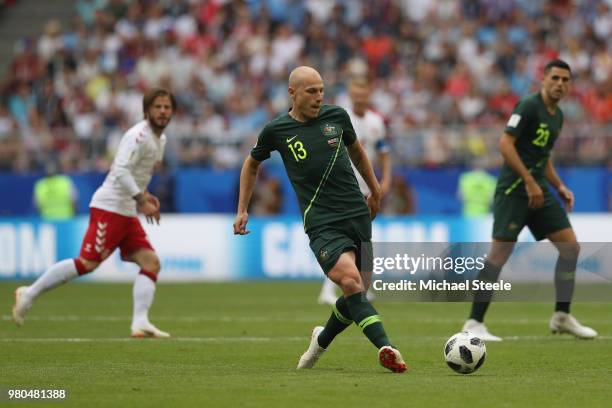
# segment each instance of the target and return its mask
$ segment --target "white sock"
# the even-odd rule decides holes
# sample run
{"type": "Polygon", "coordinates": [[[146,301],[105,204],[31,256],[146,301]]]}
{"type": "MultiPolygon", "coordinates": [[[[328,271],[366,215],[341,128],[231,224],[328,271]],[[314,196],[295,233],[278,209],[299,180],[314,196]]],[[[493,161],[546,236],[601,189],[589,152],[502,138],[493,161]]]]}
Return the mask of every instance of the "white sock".
{"type": "Polygon", "coordinates": [[[321,290],[321,294],[331,294],[335,296],[336,296],[336,287],[335,283],[328,278],[324,278],[323,286],[321,290]]]}
{"type": "Polygon", "coordinates": [[[62,284],[78,276],[78,273],[73,259],[66,259],[54,264],[37,279],[32,285],[28,287],[26,294],[28,296],[33,300],[37,298],[41,294],[62,284]]]}
{"type": "Polygon", "coordinates": [[[156,284],[150,278],[143,274],[138,274],[134,283],[133,290],[133,314],[132,325],[143,324],[149,323],[148,312],[152,304],[156,287],[156,284]]]}

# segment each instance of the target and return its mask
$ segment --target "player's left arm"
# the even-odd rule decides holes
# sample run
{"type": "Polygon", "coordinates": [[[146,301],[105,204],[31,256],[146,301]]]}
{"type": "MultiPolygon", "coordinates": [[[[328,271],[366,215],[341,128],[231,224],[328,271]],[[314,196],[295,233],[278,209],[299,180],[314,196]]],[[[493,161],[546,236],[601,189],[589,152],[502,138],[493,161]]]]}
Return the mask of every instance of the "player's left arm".
{"type": "Polygon", "coordinates": [[[573,210],[574,202],[574,195],[572,191],[564,184],[556,171],[552,159],[553,158],[549,158],[544,169],[544,174],[547,180],[558,192],[561,199],[565,202],[568,212],[571,212],[573,210]]]}
{"type": "Polygon", "coordinates": [[[248,222],[248,206],[254,190],[259,169],[261,162],[255,159],[252,155],[248,155],[243,164],[240,175],[239,190],[239,197],[236,216],[233,226],[234,235],[245,235],[251,232],[245,228],[248,222]]]}
{"type": "Polygon", "coordinates": [[[159,205],[159,200],[145,190],[141,191],[135,180],[134,174],[135,168],[139,165],[144,153],[145,146],[141,143],[139,143],[135,134],[126,134],[121,143],[113,163],[113,168],[115,169],[117,181],[123,190],[127,192],[131,198],[135,200],[137,212],[141,213],[145,215],[148,223],[159,222],[160,218],[159,205]]]}
{"type": "Polygon", "coordinates": [[[145,191],[137,194],[133,197],[136,202],[137,208],[137,212],[144,214],[146,218],[148,224],[152,224],[156,223],[158,226],[161,218],[160,207],[160,203],[158,198],[152,194],[147,191],[145,191]]]}
{"type": "Polygon", "coordinates": [[[391,168],[392,168],[390,152],[388,151],[379,151],[378,155],[378,159],[381,166],[381,171],[382,171],[380,183],[382,196],[385,196],[389,191],[391,187],[391,178],[392,180],[391,172],[391,168]]]}
{"type": "Polygon", "coordinates": [[[353,163],[363,178],[371,192],[370,196],[367,199],[369,209],[373,220],[380,209],[381,192],[381,188],[375,176],[373,168],[362,145],[357,141],[356,141],[346,147],[350,158],[353,163]]]}
{"type": "Polygon", "coordinates": [[[383,197],[391,190],[392,174],[391,147],[386,133],[386,126],[383,117],[377,114],[377,119],[376,125],[378,129],[375,133],[378,135],[375,146],[376,148],[378,162],[381,168],[381,177],[380,182],[382,195],[383,197]]]}

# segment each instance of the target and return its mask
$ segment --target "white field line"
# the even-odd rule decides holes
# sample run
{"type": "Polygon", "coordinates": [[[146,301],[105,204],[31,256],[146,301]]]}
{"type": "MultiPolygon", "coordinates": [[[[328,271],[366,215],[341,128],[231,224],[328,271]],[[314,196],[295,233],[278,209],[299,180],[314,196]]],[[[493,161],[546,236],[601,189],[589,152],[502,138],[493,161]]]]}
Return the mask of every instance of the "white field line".
{"type": "Polygon", "coordinates": [[[278,340],[287,341],[304,341],[305,337],[281,337],[277,338],[265,337],[228,337],[220,336],[218,337],[177,337],[166,339],[134,339],[129,337],[111,338],[83,338],[79,337],[75,338],[0,338],[0,342],[9,343],[15,342],[16,343],[22,342],[27,343],[80,343],[97,342],[101,343],[110,342],[132,342],[136,343],[154,340],[156,342],[192,342],[196,343],[219,342],[242,342],[246,343],[253,342],[269,342],[278,340]]]}
{"type": "MultiPolygon", "coordinates": [[[[227,323],[282,323],[299,322],[314,323],[328,319],[324,313],[319,315],[313,315],[294,317],[270,316],[165,316],[153,316],[151,320],[178,323],[218,322],[227,323]]],[[[27,321],[77,322],[86,322],[90,321],[99,322],[127,322],[131,321],[131,317],[127,314],[123,316],[85,315],[28,316],[27,321]]],[[[383,315],[383,322],[400,322],[408,324],[412,323],[439,324],[462,324],[465,320],[462,318],[401,318],[387,315],[383,315]]],[[[537,325],[548,323],[548,317],[540,318],[523,318],[513,319],[495,318],[491,319],[491,323],[498,324],[537,325]]],[[[610,319],[589,319],[586,323],[594,325],[606,325],[610,324],[610,319]]],[[[0,320],[7,321],[12,321],[12,316],[8,315],[2,315],[0,320]]]]}
{"type": "MultiPolygon", "coordinates": [[[[71,338],[0,338],[0,343],[96,343],[129,342],[137,343],[147,341],[161,342],[210,343],[224,343],[228,342],[243,343],[292,342],[308,342],[308,336],[276,337],[257,337],[253,336],[237,337],[219,336],[217,337],[177,337],[166,339],[133,339],[128,337],[112,338],[85,338],[81,337],[71,338]]],[[[512,336],[504,337],[504,341],[536,341],[557,340],[578,341],[570,336],[554,336],[550,335],[546,336],[512,336]]],[[[423,342],[439,341],[443,342],[447,337],[425,336],[415,336],[411,337],[401,337],[396,340],[404,342],[416,341],[423,342]]],[[[612,336],[600,336],[591,341],[607,341],[612,340],[612,336]]],[[[363,342],[362,338],[345,338],[342,342],[363,342]]]]}

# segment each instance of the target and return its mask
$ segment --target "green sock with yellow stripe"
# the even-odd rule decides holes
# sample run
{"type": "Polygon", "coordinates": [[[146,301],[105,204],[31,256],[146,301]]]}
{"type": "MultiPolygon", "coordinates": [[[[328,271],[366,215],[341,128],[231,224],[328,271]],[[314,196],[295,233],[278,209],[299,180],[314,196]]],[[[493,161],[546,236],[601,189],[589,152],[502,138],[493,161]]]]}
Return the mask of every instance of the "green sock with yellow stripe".
{"type": "Polygon", "coordinates": [[[378,348],[385,346],[392,346],[386,334],[380,317],[377,312],[366,297],[365,292],[361,292],[352,295],[346,298],[346,303],[353,320],[373,344],[378,348]]]}
{"type": "Polygon", "coordinates": [[[326,349],[336,336],[346,329],[349,325],[350,326],[353,322],[347,306],[345,298],[341,295],[333,306],[332,313],[323,331],[319,334],[318,341],[319,346],[326,349]]]}

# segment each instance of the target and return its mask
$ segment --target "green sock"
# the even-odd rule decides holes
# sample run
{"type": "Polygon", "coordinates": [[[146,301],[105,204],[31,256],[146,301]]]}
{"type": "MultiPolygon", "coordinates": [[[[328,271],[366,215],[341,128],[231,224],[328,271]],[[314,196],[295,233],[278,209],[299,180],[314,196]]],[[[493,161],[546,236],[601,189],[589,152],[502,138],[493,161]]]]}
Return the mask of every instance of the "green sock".
{"type": "MultiPolygon", "coordinates": [[[[470,319],[473,319],[479,322],[484,322],[484,317],[490,304],[493,294],[493,290],[482,290],[474,292],[474,298],[470,315],[470,319]]],[[[489,282],[496,282],[500,273],[502,268],[487,261],[486,260],[483,269],[479,272],[478,277],[479,280],[489,282]]]]}
{"type": "Polygon", "coordinates": [[[562,311],[570,314],[570,307],[574,289],[577,258],[566,259],[559,256],[555,268],[555,277],[556,299],[555,311],[562,311]]]}
{"type": "Polygon", "coordinates": [[[346,298],[346,303],[354,322],[358,325],[369,340],[378,348],[385,346],[392,346],[387,336],[381,321],[381,319],[374,308],[368,300],[367,300],[365,292],[359,292],[346,298]]]}
{"type": "Polygon", "coordinates": [[[336,336],[346,329],[353,321],[347,306],[345,298],[341,295],[337,300],[333,308],[331,315],[323,331],[319,334],[318,341],[319,346],[326,349],[336,336]]]}

